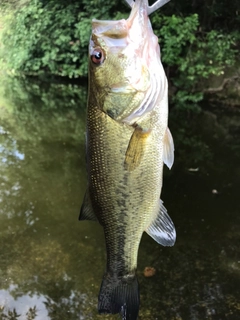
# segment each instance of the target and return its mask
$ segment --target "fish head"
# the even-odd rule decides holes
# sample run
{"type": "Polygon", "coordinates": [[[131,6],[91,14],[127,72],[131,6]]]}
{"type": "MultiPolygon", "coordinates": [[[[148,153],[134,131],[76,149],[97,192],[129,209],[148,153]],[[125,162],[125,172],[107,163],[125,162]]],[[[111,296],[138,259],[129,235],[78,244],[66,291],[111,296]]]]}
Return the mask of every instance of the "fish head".
{"type": "Polygon", "coordinates": [[[153,32],[150,20],[148,15],[149,11],[148,0],[136,0],[133,4],[129,18],[116,21],[110,21],[92,20],[92,33],[89,46],[89,99],[95,99],[94,104],[114,119],[131,125],[155,107],[157,101],[166,93],[167,87],[166,77],[160,59],[160,50],[157,37],[153,32]]]}

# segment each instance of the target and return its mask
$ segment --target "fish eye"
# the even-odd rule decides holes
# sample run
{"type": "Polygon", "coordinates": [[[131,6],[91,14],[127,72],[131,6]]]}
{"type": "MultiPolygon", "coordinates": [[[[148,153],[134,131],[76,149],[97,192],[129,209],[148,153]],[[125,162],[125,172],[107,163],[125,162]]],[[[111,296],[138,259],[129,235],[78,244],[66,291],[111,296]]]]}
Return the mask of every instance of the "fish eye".
{"type": "Polygon", "coordinates": [[[103,63],[104,59],[105,59],[103,50],[101,48],[98,48],[94,49],[94,50],[91,55],[91,60],[94,64],[99,65],[102,63],[103,63]]]}

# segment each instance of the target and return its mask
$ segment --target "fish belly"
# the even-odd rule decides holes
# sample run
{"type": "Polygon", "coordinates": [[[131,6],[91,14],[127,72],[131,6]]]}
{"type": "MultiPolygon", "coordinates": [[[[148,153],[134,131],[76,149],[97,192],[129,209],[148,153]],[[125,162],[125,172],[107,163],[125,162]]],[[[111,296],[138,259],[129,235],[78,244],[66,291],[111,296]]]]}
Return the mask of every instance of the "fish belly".
{"type": "Polygon", "coordinates": [[[117,122],[99,109],[94,107],[90,107],[88,113],[88,135],[87,150],[88,164],[89,186],[90,195],[94,211],[98,219],[103,226],[105,235],[107,251],[107,271],[122,274],[129,273],[136,269],[138,248],[141,238],[143,232],[151,222],[158,209],[162,182],[162,176],[161,149],[155,140],[158,133],[154,134],[154,128],[151,129],[150,136],[145,145],[141,159],[137,166],[130,170],[126,164],[126,155],[131,137],[135,129],[131,126],[117,122]]]}

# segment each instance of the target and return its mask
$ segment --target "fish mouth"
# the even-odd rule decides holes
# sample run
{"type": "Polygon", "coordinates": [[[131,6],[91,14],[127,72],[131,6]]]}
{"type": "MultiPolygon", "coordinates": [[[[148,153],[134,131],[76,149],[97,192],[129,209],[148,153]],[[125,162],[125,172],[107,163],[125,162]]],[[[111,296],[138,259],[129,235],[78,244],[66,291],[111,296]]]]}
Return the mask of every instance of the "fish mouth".
{"type": "MultiPolygon", "coordinates": [[[[129,0],[125,0],[132,8],[130,15],[127,21],[128,29],[129,27],[128,37],[130,45],[126,47],[125,54],[127,55],[134,46],[136,47],[136,39],[138,39],[137,47],[135,50],[137,53],[137,58],[141,60],[143,64],[147,67],[149,79],[149,85],[146,89],[144,98],[138,107],[131,111],[129,115],[122,120],[125,123],[130,125],[136,122],[140,118],[154,109],[158,100],[162,98],[167,91],[167,83],[166,78],[160,59],[160,50],[157,37],[153,32],[150,20],[149,19],[149,14],[150,14],[168,2],[170,0],[161,0],[157,1],[151,6],[149,6],[148,0],[137,0],[134,2],[129,0]]],[[[138,81],[141,83],[142,72],[138,81]]],[[[133,83],[132,85],[138,90],[138,89],[133,83]]]]}

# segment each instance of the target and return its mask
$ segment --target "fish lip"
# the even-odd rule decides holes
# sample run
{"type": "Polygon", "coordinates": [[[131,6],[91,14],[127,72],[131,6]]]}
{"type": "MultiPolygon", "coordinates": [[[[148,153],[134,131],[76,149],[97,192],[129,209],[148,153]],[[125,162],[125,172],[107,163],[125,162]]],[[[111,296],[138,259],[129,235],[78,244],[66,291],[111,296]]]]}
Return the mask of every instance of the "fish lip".
{"type": "Polygon", "coordinates": [[[147,10],[148,4],[148,0],[136,0],[133,5],[131,10],[130,15],[128,19],[129,27],[131,27],[130,25],[134,24],[136,20],[141,28],[145,28],[146,24],[148,20],[148,14],[147,10]]]}

